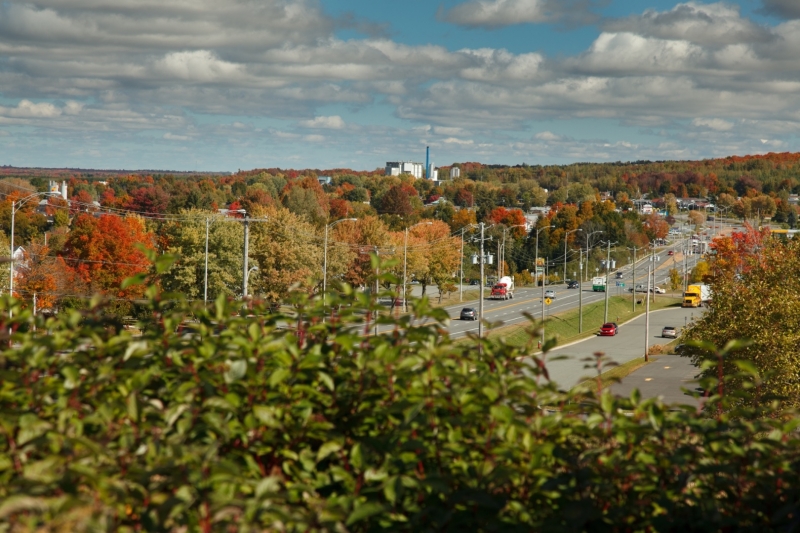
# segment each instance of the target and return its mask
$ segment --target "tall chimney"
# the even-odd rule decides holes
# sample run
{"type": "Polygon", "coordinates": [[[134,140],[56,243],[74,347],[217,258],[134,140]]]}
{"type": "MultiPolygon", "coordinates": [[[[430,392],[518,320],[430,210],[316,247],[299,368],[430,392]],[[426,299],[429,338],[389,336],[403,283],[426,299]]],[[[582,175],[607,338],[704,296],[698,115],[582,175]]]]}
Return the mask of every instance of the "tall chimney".
{"type": "Polygon", "coordinates": [[[426,148],[426,179],[431,179],[430,172],[430,149],[428,145],[426,148]]]}

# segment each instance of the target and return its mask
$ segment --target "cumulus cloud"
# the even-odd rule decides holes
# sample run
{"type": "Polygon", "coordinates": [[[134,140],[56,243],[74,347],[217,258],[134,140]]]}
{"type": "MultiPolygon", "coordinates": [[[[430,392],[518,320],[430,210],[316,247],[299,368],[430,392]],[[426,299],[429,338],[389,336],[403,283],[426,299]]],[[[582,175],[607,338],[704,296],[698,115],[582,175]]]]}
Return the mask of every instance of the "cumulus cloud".
{"type": "Polygon", "coordinates": [[[338,115],[333,116],[318,116],[311,120],[303,121],[302,120],[301,125],[309,128],[330,129],[342,129],[346,126],[344,120],[338,115]]]}
{"type": "Polygon", "coordinates": [[[445,11],[440,11],[439,17],[451,23],[468,27],[493,29],[512,25],[553,22],[561,22],[573,25],[593,22],[598,17],[590,10],[597,2],[593,0],[470,0],[445,11]]]}
{"type": "Polygon", "coordinates": [[[692,123],[695,127],[719,131],[729,131],[734,128],[734,124],[725,120],[717,118],[697,118],[692,121],[692,123]]]}
{"type": "MultiPolygon", "coordinates": [[[[167,140],[196,143],[198,153],[219,150],[230,161],[248,147],[261,156],[258,142],[279,147],[273,157],[317,157],[335,145],[352,154],[402,159],[397,150],[414,153],[427,144],[471,160],[507,151],[517,141],[513,154],[555,154],[564,158],[655,158],[747,152],[746,147],[764,148],[761,139],[777,142],[800,134],[800,20],[786,20],[767,27],[746,18],[734,4],[687,2],[662,11],[649,10],[632,17],[604,22],[594,41],[581,53],[553,57],[520,44],[515,52],[495,47],[451,49],[439,44],[404,44],[377,30],[362,38],[339,39],[335,30],[343,23],[328,16],[316,0],[234,0],[222,4],[210,0],[170,3],[153,0],[10,0],[0,3],[0,121],[16,138],[35,135],[96,140],[81,153],[112,153],[103,143],[118,140],[121,153],[143,131],[167,140]],[[606,120],[633,134],[627,138],[582,140],[542,130],[543,121],[576,122],[606,120]],[[304,141],[315,143],[314,155],[291,149],[304,141]],[[635,141],[637,134],[658,137],[659,145],[635,141]],[[223,142],[233,143],[237,150],[223,150],[223,142]],[[368,116],[367,124],[358,124],[359,116],[368,116]],[[324,113],[334,105],[339,114],[324,113]]],[[[495,28],[521,23],[567,24],[570,20],[590,20],[599,0],[469,0],[441,13],[441,17],[466,27],[495,28]]],[[[788,18],[794,3],[764,0],[764,8],[788,18]]],[[[344,16],[347,28],[361,25],[344,16]]],[[[185,145],[172,142],[163,145],[183,149],[185,145]]]]}
{"type": "Polygon", "coordinates": [[[716,47],[740,43],[766,42],[775,37],[768,28],[759,25],[741,16],[738,6],[725,3],[703,4],[690,2],[676,5],[673,9],[663,12],[648,10],[641,15],[607,22],[604,27],[606,31],[614,33],[629,32],[643,36],[669,40],[685,41],[705,46],[716,47]]]}
{"type": "Polygon", "coordinates": [[[800,4],[795,0],[762,0],[763,5],[760,11],[764,13],[787,19],[800,19],[800,4]]]}

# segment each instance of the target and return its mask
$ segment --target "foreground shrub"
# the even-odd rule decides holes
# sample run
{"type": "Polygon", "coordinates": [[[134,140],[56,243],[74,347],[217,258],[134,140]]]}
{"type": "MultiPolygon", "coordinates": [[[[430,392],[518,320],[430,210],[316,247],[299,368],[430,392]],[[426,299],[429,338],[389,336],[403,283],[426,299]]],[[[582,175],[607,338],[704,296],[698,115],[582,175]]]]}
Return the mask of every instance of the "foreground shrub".
{"type": "Polygon", "coordinates": [[[346,291],[328,296],[329,308],[301,297],[291,312],[276,312],[254,305],[241,317],[241,304],[219,300],[211,309],[161,300],[151,292],[150,318],[139,323],[140,337],[105,320],[101,306],[44,320],[19,309],[0,326],[14,332],[0,362],[0,530],[115,531],[635,531],[790,530],[798,527],[798,419],[790,413],[737,412],[737,417],[704,418],[690,408],[671,410],[655,400],[559,391],[547,379],[545,360],[532,357],[536,334],[528,347],[516,348],[496,339],[454,344],[441,328],[446,314],[417,301],[411,315],[379,318],[384,333],[369,337],[372,303],[367,296],[346,291]]]}

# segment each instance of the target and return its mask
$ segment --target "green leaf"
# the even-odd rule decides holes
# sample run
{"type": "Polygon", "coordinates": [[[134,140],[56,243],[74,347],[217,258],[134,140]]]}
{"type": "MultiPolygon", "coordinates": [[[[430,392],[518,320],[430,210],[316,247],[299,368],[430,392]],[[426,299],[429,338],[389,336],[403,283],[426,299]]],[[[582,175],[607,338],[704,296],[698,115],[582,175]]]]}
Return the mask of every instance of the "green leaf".
{"type": "Polygon", "coordinates": [[[363,457],[360,443],[356,443],[351,450],[350,455],[350,463],[358,470],[363,470],[363,457]]]}
{"type": "Polygon", "coordinates": [[[281,367],[274,370],[270,376],[268,382],[270,386],[274,388],[281,383],[288,377],[290,376],[291,372],[288,368],[281,367]]]}
{"type": "Polygon", "coordinates": [[[226,361],[227,368],[224,377],[226,383],[232,383],[240,380],[245,377],[247,370],[247,361],[243,359],[233,361],[229,360],[226,361]]]}
{"type": "Polygon", "coordinates": [[[25,414],[20,417],[19,422],[20,429],[16,440],[18,445],[23,445],[37,438],[42,435],[47,431],[52,428],[51,424],[38,418],[36,415],[30,414],[25,414]]]}
{"type": "Polygon", "coordinates": [[[68,389],[73,389],[79,386],[80,382],[80,375],[78,369],[72,366],[65,366],[61,371],[65,378],[64,386],[68,389]]]}
{"type": "Polygon", "coordinates": [[[130,419],[138,422],[139,412],[137,399],[136,394],[133,393],[128,396],[126,403],[127,405],[127,412],[130,419]]]}
{"type": "Polygon", "coordinates": [[[325,443],[320,447],[318,451],[316,460],[318,462],[324,459],[332,453],[339,451],[342,447],[340,443],[334,441],[330,441],[325,443]]]}
{"type": "Polygon", "coordinates": [[[350,515],[347,520],[346,525],[350,526],[360,521],[375,515],[382,513],[387,509],[384,505],[376,503],[364,503],[356,508],[350,515]]]}
{"type": "Polygon", "coordinates": [[[329,391],[334,391],[335,387],[334,382],[330,375],[324,372],[318,372],[318,375],[321,381],[325,384],[329,391]]]}
{"type": "Polygon", "coordinates": [[[124,279],[120,286],[122,290],[124,290],[130,287],[138,285],[143,285],[147,279],[147,275],[144,273],[140,273],[133,276],[124,279]]]}
{"type": "Polygon", "coordinates": [[[230,403],[226,400],[220,397],[211,397],[204,401],[203,406],[205,408],[216,408],[225,411],[234,411],[235,407],[230,403]]]}

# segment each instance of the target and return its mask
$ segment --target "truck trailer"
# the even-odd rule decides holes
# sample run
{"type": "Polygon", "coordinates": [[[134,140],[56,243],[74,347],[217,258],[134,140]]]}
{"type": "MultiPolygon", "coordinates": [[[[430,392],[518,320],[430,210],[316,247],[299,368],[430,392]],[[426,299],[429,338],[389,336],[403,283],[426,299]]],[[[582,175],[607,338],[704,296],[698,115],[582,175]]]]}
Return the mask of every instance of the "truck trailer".
{"type": "Polygon", "coordinates": [[[605,292],[606,288],[606,277],[594,277],[592,280],[592,287],[593,291],[598,292],[605,292]]]}
{"type": "Polygon", "coordinates": [[[693,308],[700,307],[710,302],[712,297],[710,286],[700,283],[702,284],[695,284],[689,285],[684,293],[683,298],[682,307],[687,308],[693,308]]]}
{"type": "Polygon", "coordinates": [[[498,299],[505,300],[513,298],[514,282],[512,278],[508,276],[503,276],[492,288],[490,298],[493,299],[498,299]]]}

